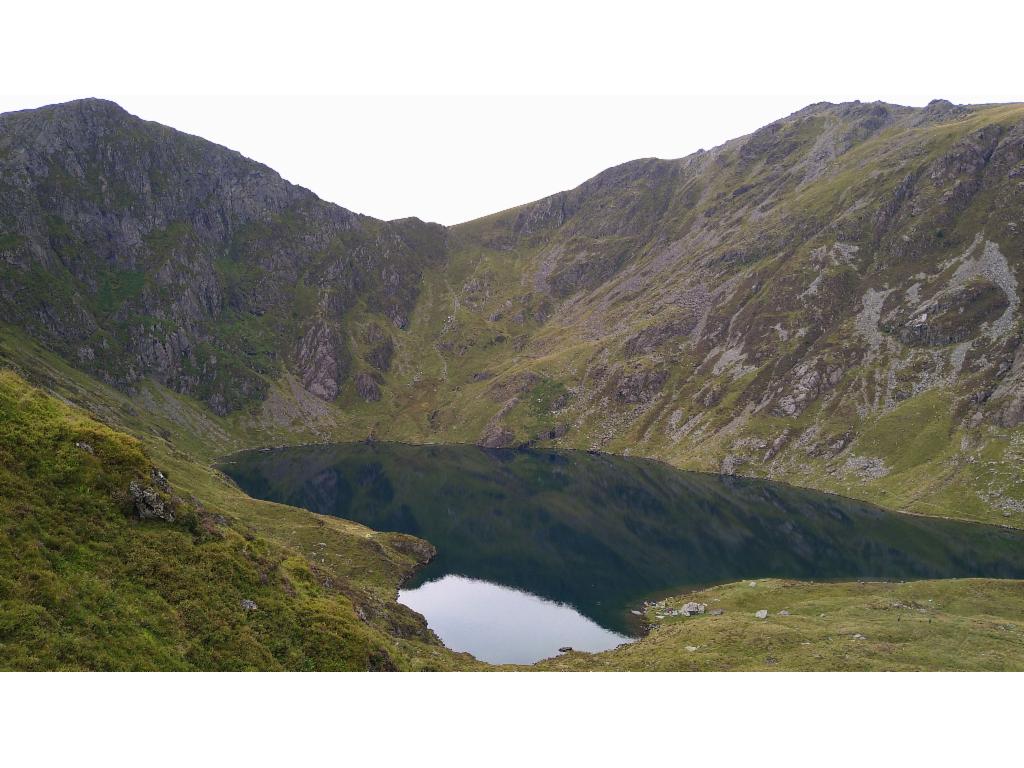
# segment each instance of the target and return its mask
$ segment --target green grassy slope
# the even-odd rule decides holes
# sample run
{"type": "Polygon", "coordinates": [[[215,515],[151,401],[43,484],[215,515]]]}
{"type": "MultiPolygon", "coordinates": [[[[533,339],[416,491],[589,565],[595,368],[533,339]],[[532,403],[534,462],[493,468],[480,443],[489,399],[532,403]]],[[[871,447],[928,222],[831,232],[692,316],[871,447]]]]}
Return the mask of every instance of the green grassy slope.
{"type": "Polygon", "coordinates": [[[730,584],[671,599],[646,610],[655,627],[643,641],[600,654],[572,653],[536,665],[540,670],[632,670],[643,671],[714,670],[847,671],[982,670],[1024,671],[1024,582],[971,579],[888,584],[876,583],[816,584],[771,580],[730,584]],[[666,608],[678,608],[690,599],[708,604],[708,610],[721,609],[722,615],[656,618],[666,608]],[[766,620],[754,616],[760,609],[769,611],[766,620]]]}
{"type": "Polygon", "coordinates": [[[254,502],[226,487],[215,491],[194,478],[178,483],[180,464],[170,471],[171,489],[157,492],[174,512],[174,522],[138,518],[129,488],[133,481],[152,486],[154,468],[142,443],[63,405],[8,371],[0,371],[0,648],[0,667],[7,669],[399,669],[450,664],[453,657],[437,644],[415,615],[392,602],[396,585],[430,550],[412,537],[375,534],[358,525],[323,521],[304,511],[254,502]],[[202,501],[181,491],[190,485],[202,491],[202,501]],[[273,526],[290,528],[288,537],[273,537],[273,526]],[[245,610],[244,600],[254,600],[257,610],[245,610]]]}

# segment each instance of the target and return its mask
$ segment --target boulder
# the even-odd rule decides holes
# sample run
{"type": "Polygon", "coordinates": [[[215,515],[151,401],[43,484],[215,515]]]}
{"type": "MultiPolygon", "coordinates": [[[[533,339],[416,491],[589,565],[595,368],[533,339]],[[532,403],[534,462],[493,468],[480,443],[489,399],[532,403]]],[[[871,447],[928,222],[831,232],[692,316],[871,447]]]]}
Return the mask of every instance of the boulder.
{"type": "Polygon", "coordinates": [[[761,619],[766,619],[768,615],[768,611],[764,609],[759,610],[754,614],[756,618],[761,619]]]}
{"type": "Polygon", "coordinates": [[[515,442],[515,434],[512,430],[505,427],[500,424],[490,424],[485,430],[478,443],[481,447],[490,448],[507,448],[513,446],[515,442]]]}
{"type": "Polygon", "coordinates": [[[739,467],[748,462],[745,457],[737,455],[729,454],[722,459],[719,470],[721,475],[735,475],[739,467]]]}
{"type": "Polygon", "coordinates": [[[149,485],[144,485],[140,480],[132,480],[129,485],[129,494],[132,499],[134,514],[141,520],[152,520],[157,519],[172,523],[175,518],[170,505],[157,488],[149,485]]]}
{"type": "Polygon", "coordinates": [[[683,605],[680,612],[686,616],[690,616],[704,614],[706,608],[706,604],[694,602],[688,602],[683,605]]]}

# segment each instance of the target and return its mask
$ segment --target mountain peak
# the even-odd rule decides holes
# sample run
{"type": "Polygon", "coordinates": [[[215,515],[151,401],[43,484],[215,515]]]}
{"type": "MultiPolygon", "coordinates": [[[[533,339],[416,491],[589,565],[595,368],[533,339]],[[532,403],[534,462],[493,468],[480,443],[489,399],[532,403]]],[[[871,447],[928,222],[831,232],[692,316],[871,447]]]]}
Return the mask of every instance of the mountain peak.
{"type": "Polygon", "coordinates": [[[55,104],[51,107],[87,110],[88,111],[99,111],[129,114],[122,106],[115,101],[99,97],[86,97],[55,104]]]}
{"type": "Polygon", "coordinates": [[[85,115],[92,114],[116,115],[126,117],[132,115],[119,104],[111,100],[95,97],[83,98],[49,104],[38,107],[12,111],[0,114],[0,118],[17,115],[22,117],[35,116],[52,116],[57,115],[66,117],[77,114],[85,115]]]}

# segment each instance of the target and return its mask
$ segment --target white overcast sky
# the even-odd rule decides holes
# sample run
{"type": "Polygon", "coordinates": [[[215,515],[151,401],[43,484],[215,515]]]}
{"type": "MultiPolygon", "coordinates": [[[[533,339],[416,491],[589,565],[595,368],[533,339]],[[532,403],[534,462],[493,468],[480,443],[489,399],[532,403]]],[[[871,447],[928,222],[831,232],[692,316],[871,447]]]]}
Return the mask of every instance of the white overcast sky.
{"type": "Polygon", "coordinates": [[[679,157],[739,136],[815,101],[884,100],[921,106],[934,97],[969,102],[1024,101],[1018,40],[1021,13],[1016,5],[972,3],[965,18],[963,5],[867,2],[832,12],[828,3],[714,3],[698,8],[685,3],[639,2],[625,4],[533,2],[498,4],[380,2],[372,4],[224,4],[186,0],[154,12],[134,3],[100,2],[14,9],[1,56],[0,112],[87,96],[110,98],[136,114],[221,143],[272,167],[289,180],[352,210],[387,219],[413,215],[447,224],[464,221],[575,186],[606,167],[638,157],[679,157]]]}

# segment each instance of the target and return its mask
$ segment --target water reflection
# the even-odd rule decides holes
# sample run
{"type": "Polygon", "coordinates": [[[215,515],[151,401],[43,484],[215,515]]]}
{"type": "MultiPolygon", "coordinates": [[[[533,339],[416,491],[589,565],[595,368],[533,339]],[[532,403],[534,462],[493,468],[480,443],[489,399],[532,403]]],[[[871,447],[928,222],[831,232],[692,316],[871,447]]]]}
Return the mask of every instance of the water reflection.
{"type": "Polygon", "coordinates": [[[911,579],[977,576],[1024,578],[1024,539],[1020,531],[891,513],[866,504],[777,484],[679,471],[659,462],[579,452],[488,450],[470,446],[413,446],[390,444],[350,444],[291,448],[238,454],[222,467],[250,494],[358,521],[379,530],[394,530],[418,535],[432,542],[440,553],[408,589],[453,575],[514,589],[572,608],[604,629],[617,633],[633,632],[628,609],[653,593],[750,578],[846,579],[867,578],[911,579]]]}
{"type": "Polygon", "coordinates": [[[631,639],[626,636],[607,630],[569,606],[552,602],[522,591],[482,581],[449,574],[414,588],[400,590],[399,601],[428,618],[429,625],[449,648],[470,653],[480,660],[492,663],[530,663],[556,655],[562,646],[589,652],[608,650],[631,639]]]}

